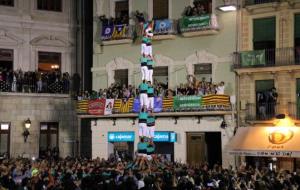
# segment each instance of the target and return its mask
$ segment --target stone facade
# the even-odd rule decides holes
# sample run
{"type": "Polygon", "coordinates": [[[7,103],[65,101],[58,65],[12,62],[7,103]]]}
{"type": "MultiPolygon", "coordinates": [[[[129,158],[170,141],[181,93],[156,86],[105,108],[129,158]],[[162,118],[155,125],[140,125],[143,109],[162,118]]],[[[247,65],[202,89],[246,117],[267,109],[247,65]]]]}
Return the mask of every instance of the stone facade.
{"type": "MultiPolygon", "coordinates": [[[[224,117],[226,123],[228,127],[226,129],[222,129],[220,126],[223,120],[223,117],[202,117],[199,124],[197,117],[181,117],[177,119],[177,124],[174,124],[174,120],[172,117],[168,117],[164,118],[160,117],[156,119],[156,131],[173,131],[177,133],[177,141],[174,145],[174,161],[180,161],[186,164],[187,158],[187,145],[186,132],[221,132],[222,160],[223,167],[227,167],[230,165],[235,165],[234,156],[229,155],[226,149],[226,145],[229,141],[233,134],[235,126],[235,121],[230,114],[224,117]]],[[[91,125],[92,133],[92,157],[94,158],[98,157],[103,158],[107,158],[109,155],[108,147],[109,145],[107,137],[108,132],[123,131],[134,131],[135,133],[134,150],[137,150],[138,136],[138,131],[137,122],[133,126],[132,119],[117,119],[114,127],[112,119],[98,119],[91,125]]]]}
{"type": "MultiPolygon", "coordinates": [[[[24,71],[36,71],[38,67],[38,51],[61,53],[61,72],[67,72],[71,75],[76,72],[75,41],[75,32],[74,28],[75,18],[75,5],[73,0],[62,0],[62,12],[37,10],[37,0],[14,0],[14,7],[4,6],[0,6],[0,48],[13,50],[13,70],[21,69],[24,71]]],[[[40,122],[59,122],[59,143],[60,153],[63,157],[74,154],[74,145],[69,143],[74,140],[74,135],[77,124],[74,120],[76,118],[72,101],[69,95],[43,94],[5,93],[0,93],[0,122],[11,122],[10,137],[10,156],[14,157],[19,156],[24,156],[29,157],[33,156],[37,157],[39,153],[40,122]],[[22,135],[24,128],[24,122],[28,118],[33,122],[29,130],[30,134],[27,143],[25,143],[22,135]]]]}

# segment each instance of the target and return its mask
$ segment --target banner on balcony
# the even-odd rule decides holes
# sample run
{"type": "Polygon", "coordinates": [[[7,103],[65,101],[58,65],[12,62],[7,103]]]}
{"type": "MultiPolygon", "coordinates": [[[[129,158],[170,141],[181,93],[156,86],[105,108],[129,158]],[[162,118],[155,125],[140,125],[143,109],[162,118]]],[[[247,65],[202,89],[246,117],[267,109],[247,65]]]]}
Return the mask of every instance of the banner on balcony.
{"type": "Polygon", "coordinates": [[[114,39],[124,38],[126,33],[126,25],[115,25],[114,30],[112,36],[113,40],[114,39]]]}
{"type": "Polygon", "coordinates": [[[174,106],[174,110],[186,109],[195,108],[200,108],[201,106],[201,104],[202,96],[175,96],[173,106],[174,106]]]}
{"type": "Polygon", "coordinates": [[[105,108],[104,115],[108,115],[112,114],[114,103],[114,99],[106,99],[105,104],[105,108]]]}
{"type": "Polygon", "coordinates": [[[101,37],[102,40],[112,39],[111,38],[114,31],[114,26],[103,26],[101,37]]]}
{"type": "Polygon", "coordinates": [[[266,64],[265,57],[265,50],[255,50],[253,51],[249,51],[241,52],[240,55],[241,66],[247,67],[248,66],[257,66],[261,65],[262,66],[266,64]]]}
{"type": "Polygon", "coordinates": [[[168,19],[163,19],[165,20],[155,20],[154,29],[154,33],[168,33],[172,32],[172,29],[173,21],[168,19]]]}
{"type": "Polygon", "coordinates": [[[105,107],[106,103],[106,99],[98,99],[96,100],[90,100],[88,106],[88,113],[94,115],[104,115],[105,107]]]}
{"type": "Polygon", "coordinates": [[[200,16],[194,16],[188,17],[184,16],[180,21],[180,30],[186,30],[190,29],[197,28],[203,29],[211,27],[210,26],[211,16],[209,15],[204,15],[200,16]]]}
{"type": "MultiPolygon", "coordinates": [[[[163,100],[161,97],[155,97],[154,100],[154,110],[152,111],[157,112],[162,112],[163,100]]],[[[133,107],[132,111],[135,113],[141,112],[140,111],[140,102],[139,98],[135,98],[137,99],[134,99],[133,107]]]]}

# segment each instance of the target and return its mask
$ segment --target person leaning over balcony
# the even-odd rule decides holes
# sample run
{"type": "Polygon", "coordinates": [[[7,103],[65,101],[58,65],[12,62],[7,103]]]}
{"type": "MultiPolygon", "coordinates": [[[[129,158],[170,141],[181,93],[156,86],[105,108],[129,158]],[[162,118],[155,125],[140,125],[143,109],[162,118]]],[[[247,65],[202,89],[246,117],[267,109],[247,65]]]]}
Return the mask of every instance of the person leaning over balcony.
{"type": "Polygon", "coordinates": [[[139,91],[140,105],[141,109],[143,108],[147,108],[148,102],[148,94],[147,96],[148,84],[147,85],[146,80],[142,80],[144,81],[139,85],[139,91]]]}
{"type": "Polygon", "coordinates": [[[144,108],[142,108],[142,109],[138,116],[139,120],[138,125],[138,133],[140,138],[148,136],[147,135],[148,130],[147,128],[147,124],[148,114],[146,109],[144,108]]]}
{"type": "Polygon", "coordinates": [[[144,80],[148,81],[148,75],[149,77],[147,64],[148,62],[148,57],[147,57],[143,55],[140,60],[141,64],[141,70],[142,76],[142,80],[144,80]]]}
{"type": "Polygon", "coordinates": [[[151,82],[149,80],[148,83],[148,88],[147,92],[148,98],[148,104],[147,108],[152,111],[154,110],[154,88],[151,82]]]}
{"type": "Polygon", "coordinates": [[[150,55],[149,58],[147,61],[148,75],[148,81],[152,82],[150,83],[153,84],[153,67],[155,63],[154,62],[152,58],[151,57],[150,55]]]}

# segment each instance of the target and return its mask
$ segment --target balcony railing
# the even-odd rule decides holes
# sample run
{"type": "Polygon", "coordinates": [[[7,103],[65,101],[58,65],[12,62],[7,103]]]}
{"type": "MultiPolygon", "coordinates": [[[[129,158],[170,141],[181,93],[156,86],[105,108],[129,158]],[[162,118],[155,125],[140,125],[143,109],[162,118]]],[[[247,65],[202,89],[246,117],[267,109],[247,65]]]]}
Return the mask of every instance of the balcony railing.
{"type": "Polygon", "coordinates": [[[280,2],[280,0],[245,0],[245,6],[254,5],[260,4],[271,3],[280,2]]]}
{"type": "Polygon", "coordinates": [[[64,73],[62,78],[60,75],[53,74],[49,74],[37,75],[37,73],[33,72],[25,72],[25,74],[24,75],[12,76],[9,75],[0,79],[0,92],[4,92],[27,93],[42,93],[65,94],[69,94],[71,86],[70,87],[71,82],[69,77],[65,75],[64,73]]]}
{"type": "Polygon", "coordinates": [[[300,65],[300,47],[290,47],[288,48],[284,48],[270,49],[260,50],[246,51],[235,53],[235,60],[234,67],[237,68],[241,68],[262,67],[280,66],[293,65],[300,65]]]}
{"type": "Polygon", "coordinates": [[[216,16],[212,14],[213,15],[209,15],[193,16],[189,17],[185,16],[180,19],[179,22],[179,28],[181,33],[190,32],[200,31],[211,30],[215,30],[219,29],[218,21],[216,16]]]}
{"type": "Polygon", "coordinates": [[[288,102],[288,113],[291,118],[298,120],[300,119],[300,103],[292,102],[288,102]]]}
{"type": "Polygon", "coordinates": [[[114,40],[131,39],[132,37],[132,32],[130,25],[126,24],[121,24],[119,25],[112,25],[102,26],[101,40],[104,41],[114,40]]]}
{"type": "Polygon", "coordinates": [[[246,120],[250,121],[259,120],[269,120],[275,117],[278,113],[278,103],[257,103],[259,104],[252,103],[248,103],[246,106],[246,120]]]}
{"type": "Polygon", "coordinates": [[[161,35],[176,34],[176,21],[174,20],[168,19],[164,19],[162,20],[155,20],[154,23],[154,27],[153,31],[154,35],[161,35]]]}

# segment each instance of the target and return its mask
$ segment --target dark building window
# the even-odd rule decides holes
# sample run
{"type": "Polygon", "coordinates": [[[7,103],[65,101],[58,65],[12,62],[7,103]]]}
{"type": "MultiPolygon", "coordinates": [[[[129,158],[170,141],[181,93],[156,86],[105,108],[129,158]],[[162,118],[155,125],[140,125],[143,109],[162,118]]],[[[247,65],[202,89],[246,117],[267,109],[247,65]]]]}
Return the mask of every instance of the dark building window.
{"type": "Polygon", "coordinates": [[[62,10],[62,0],[37,0],[37,9],[40,10],[52,11],[61,12],[62,10]]]}
{"type": "Polygon", "coordinates": [[[296,64],[300,64],[300,14],[296,14],[295,16],[294,29],[294,39],[295,55],[295,60],[296,64]]]}
{"type": "Polygon", "coordinates": [[[38,54],[38,71],[43,72],[49,72],[56,71],[60,71],[61,65],[61,53],[53,52],[43,52],[39,51],[38,54]]]}
{"type": "Polygon", "coordinates": [[[129,7],[128,0],[126,1],[119,1],[115,2],[115,16],[117,20],[117,23],[122,24],[128,24],[129,22],[129,7]]]}
{"type": "Polygon", "coordinates": [[[14,5],[14,0],[0,0],[0,5],[3,6],[9,6],[13,7],[14,5]]]}
{"type": "Polygon", "coordinates": [[[40,137],[39,154],[41,158],[45,158],[50,156],[53,157],[57,156],[57,158],[59,153],[58,146],[59,148],[58,137],[58,130],[59,130],[57,122],[42,122],[44,123],[40,123],[40,137]]]}
{"type": "Polygon", "coordinates": [[[165,88],[168,88],[168,66],[157,66],[159,67],[154,67],[153,73],[154,83],[158,83],[159,84],[165,88]]]}
{"type": "Polygon", "coordinates": [[[275,63],[275,58],[276,38],[276,17],[270,17],[268,18],[264,18],[254,19],[253,22],[253,49],[256,50],[265,50],[265,54],[266,64],[269,65],[274,65],[275,63]]]}
{"type": "Polygon", "coordinates": [[[203,64],[195,64],[194,67],[194,74],[197,80],[202,81],[211,82],[212,80],[212,64],[210,63],[207,63],[203,64]]]}
{"type": "Polygon", "coordinates": [[[153,0],[153,19],[168,19],[169,15],[169,0],[153,0]]]}
{"type": "Polygon", "coordinates": [[[8,71],[13,69],[13,50],[9,49],[0,49],[0,70],[4,70],[8,71]]]}
{"type": "Polygon", "coordinates": [[[0,123],[0,157],[9,157],[10,153],[9,154],[10,146],[10,123],[0,123]]]}
{"type": "Polygon", "coordinates": [[[120,70],[115,70],[115,77],[114,75],[115,82],[121,85],[124,85],[124,83],[127,87],[128,83],[128,69],[118,69],[120,70]]]}

